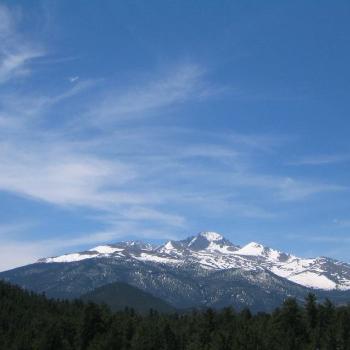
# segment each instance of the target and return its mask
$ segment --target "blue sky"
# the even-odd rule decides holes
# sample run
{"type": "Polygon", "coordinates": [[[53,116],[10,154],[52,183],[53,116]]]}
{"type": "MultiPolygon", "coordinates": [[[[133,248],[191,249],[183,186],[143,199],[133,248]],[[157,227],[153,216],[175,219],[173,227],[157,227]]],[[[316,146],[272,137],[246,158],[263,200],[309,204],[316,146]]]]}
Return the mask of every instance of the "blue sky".
{"type": "Polygon", "coordinates": [[[217,1],[0,1],[0,270],[34,261],[38,258],[88,248],[101,243],[135,238],[156,241],[182,238],[204,230],[219,231],[237,245],[255,241],[302,256],[326,255],[349,261],[350,235],[350,143],[349,139],[350,43],[349,1],[217,1]]]}

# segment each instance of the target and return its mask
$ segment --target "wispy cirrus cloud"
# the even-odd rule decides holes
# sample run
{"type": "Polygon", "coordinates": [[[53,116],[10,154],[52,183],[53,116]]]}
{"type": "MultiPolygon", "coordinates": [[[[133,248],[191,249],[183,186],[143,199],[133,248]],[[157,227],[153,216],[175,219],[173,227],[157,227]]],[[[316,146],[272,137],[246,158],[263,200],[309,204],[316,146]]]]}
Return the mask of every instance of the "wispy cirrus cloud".
{"type": "MultiPolygon", "coordinates": [[[[208,134],[204,144],[196,130],[182,129],[177,130],[144,128],[133,128],[130,124],[119,127],[118,133],[108,130],[79,146],[79,139],[72,143],[67,138],[65,126],[59,126],[53,135],[34,123],[23,131],[29,138],[20,135],[22,140],[18,143],[19,138],[15,136],[12,140],[2,143],[0,150],[0,159],[3,165],[0,177],[0,188],[24,196],[62,206],[83,206],[113,212],[116,218],[122,217],[137,221],[166,222],[169,226],[182,227],[185,221],[184,215],[170,213],[159,207],[159,203],[189,203],[188,198],[196,199],[199,207],[206,208],[206,202],[215,203],[219,211],[230,212],[243,217],[270,218],[274,215],[266,209],[262,203],[249,204],[249,199],[232,201],[224,198],[218,199],[217,194],[218,182],[222,188],[229,188],[233,194],[240,194],[246,189],[258,188],[271,198],[290,201],[301,200],[322,192],[344,190],[338,186],[261,173],[252,166],[255,152],[269,151],[273,145],[268,138],[258,135],[245,135],[236,133],[232,135],[208,134]],[[191,186],[169,191],[167,187],[186,181],[191,178],[196,178],[196,184],[191,186]],[[202,196],[205,187],[206,197],[202,196]],[[121,210],[120,205],[128,206],[121,210]]],[[[87,92],[82,88],[70,88],[66,92],[48,98],[44,96],[35,113],[37,118],[45,118],[50,108],[56,104],[65,102],[69,98],[87,92]]],[[[168,105],[176,102],[176,98],[127,110],[131,113],[152,110],[161,113],[168,105]]],[[[29,108],[27,102],[16,106],[16,118],[20,120],[26,119],[29,108]]],[[[90,127],[89,120],[79,126],[80,131],[90,127]]],[[[158,82],[144,85],[146,90],[151,86],[158,86],[158,82]]],[[[134,96],[144,96],[139,90],[134,96]]],[[[8,114],[13,113],[13,109],[8,108],[8,114]]],[[[152,91],[152,98],[156,98],[156,94],[152,91]]],[[[191,94],[187,93],[185,98],[190,98],[191,94]]],[[[182,84],[169,84],[175,87],[182,84]]]]}
{"type": "Polygon", "coordinates": [[[13,235],[15,235],[21,232],[25,229],[27,229],[33,226],[33,223],[31,222],[23,222],[19,223],[16,223],[0,224],[0,239],[6,237],[10,237],[13,235]]]}
{"type": "Polygon", "coordinates": [[[316,165],[314,166],[321,165],[325,165],[339,163],[345,162],[349,162],[350,160],[350,155],[348,154],[328,154],[323,155],[305,156],[299,159],[292,161],[287,164],[292,165],[311,165],[309,166],[316,165]]]}
{"type": "Polygon", "coordinates": [[[267,193],[270,199],[288,202],[298,201],[307,199],[315,195],[330,192],[349,191],[348,187],[320,181],[317,180],[311,181],[309,179],[278,175],[268,174],[260,172],[252,167],[245,164],[243,167],[238,166],[230,171],[223,171],[215,175],[215,172],[208,171],[207,175],[225,182],[228,183],[235,188],[244,188],[259,189],[267,193]]]}
{"type": "MultiPolygon", "coordinates": [[[[104,160],[91,156],[72,152],[68,149],[62,150],[53,148],[42,150],[41,146],[25,148],[27,147],[13,149],[12,145],[2,144],[0,148],[0,161],[2,165],[2,170],[0,176],[0,185],[1,189],[59,205],[82,205],[95,207],[111,205],[115,203],[136,202],[140,201],[139,197],[118,192],[115,188],[136,177],[135,173],[131,168],[120,162],[104,160]]],[[[45,145],[49,147],[53,145],[45,145]]]]}
{"type": "Polygon", "coordinates": [[[174,227],[180,227],[184,228],[186,223],[184,217],[180,215],[169,214],[158,211],[148,207],[134,206],[125,210],[121,210],[120,215],[125,217],[129,220],[142,221],[147,221],[151,220],[160,223],[164,222],[174,227]]]}
{"type": "Polygon", "coordinates": [[[277,184],[280,198],[283,200],[288,201],[301,200],[310,197],[310,196],[327,192],[335,192],[348,191],[349,187],[328,183],[306,181],[295,180],[289,177],[283,179],[277,184]]]}
{"type": "Polygon", "coordinates": [[[160,110],[192,100],[201,100],[202,98],[218,94],[225,90],[221,87],[214,87],[205,81],[205,71],[199,65],[191,64],[181,64],[173,66],[165,72],[156,73],[146,80],[139,82],[135,85],[112,90],[100,97],[98,102],[90,109],[87,115],[89,120],[96,125],[104,126],[108,127],[108,123],[134,118],[143,118],[150,115],[150,113],[157,114],[160,110]]]}
{"type": "Polygon", "coordinates": [[[44,55],[44,50],[39,47],[25,41],[17,30],[16,23],[16,19],[14,13],[9,10],[6,6],[0,4],[0,83],[1,85],[7,81],[26,74],[29,72],[27,65],[32,60],[44,55]]]}

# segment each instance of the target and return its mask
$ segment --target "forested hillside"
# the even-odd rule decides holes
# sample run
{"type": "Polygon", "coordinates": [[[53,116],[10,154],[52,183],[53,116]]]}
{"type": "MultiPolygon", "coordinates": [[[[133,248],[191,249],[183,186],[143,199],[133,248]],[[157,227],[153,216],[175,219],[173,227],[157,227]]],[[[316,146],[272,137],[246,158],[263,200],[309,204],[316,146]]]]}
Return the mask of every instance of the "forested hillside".
{"type": "Polygon", "coordinates": [[[128,284],[120,282],[114,282],[116,283],[107,284],[81,296],[80,299],[87,302],[91,301],[97,304],[107,304],[112,311],[118,311],[122,310],[126,307],[132,308],[138,312],[143,314],[148,312],[151,309],[157,311],[166,313],[175,312],[176,309],[161,299],[154,296],[128,284]]]}
{"type": "Polygon", "coordinates": [[[175,350],[196,350],[200,349],[211,350],[218,349],[222,350],[257,349],[261,350],[334,349],[350,349],[350,306],[336,307],[329,302],[317,304],[313,296],[309,295],[304,306],[299,306],[293,299],[289,299],[271,314],[261,313],[252,315],[247,309],[238,313],[229,308],[218,311],[209,310],[179,314],[160,314],[151,310],[146,316],[139,315],[130,309],[114,313],[104,307],[90,303],[49,300],[41,296],[24,291],[17,287],[1,282],[0,287],[0,349],[24,349],[60,350],[73,349],[86,350],[100,349],[175,350]]]}

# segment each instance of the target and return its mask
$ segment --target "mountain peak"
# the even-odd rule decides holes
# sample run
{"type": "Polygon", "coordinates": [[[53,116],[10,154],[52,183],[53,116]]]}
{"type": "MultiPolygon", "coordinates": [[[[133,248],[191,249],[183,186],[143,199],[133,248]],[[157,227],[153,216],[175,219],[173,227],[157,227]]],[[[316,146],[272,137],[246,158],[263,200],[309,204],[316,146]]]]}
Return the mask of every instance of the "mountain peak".
{"type": "Polygon", "coordinates": [[[211,242],[219,241],[223,239],[224,237],[218,233],[210,231],[199,232],[198,236],[204,237],[206,239],[211,242]]]}

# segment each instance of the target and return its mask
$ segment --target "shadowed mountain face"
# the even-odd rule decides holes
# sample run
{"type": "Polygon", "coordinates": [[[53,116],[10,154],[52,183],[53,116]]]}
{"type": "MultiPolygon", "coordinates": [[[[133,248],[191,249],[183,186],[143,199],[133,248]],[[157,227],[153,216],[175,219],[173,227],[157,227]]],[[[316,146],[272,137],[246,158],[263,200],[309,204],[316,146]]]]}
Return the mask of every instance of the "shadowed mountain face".
{"type": "Polygon", "coordinates": [[[313,290],[322,297],[328,297],[341,303],[350,300],[350,294],[347,290],[350,284],[350,265],[326,258],[304,259],[269,248],[253,242],[241,247],[233,244],[219,234],[212,232],[205,232],[181,241],[170,241],[158,248],[141,242],[127,242],[95,247],[88,251],[43,259],[37,263],[1,273],[1,278],[38,292],[45,292],[48,296],[73,298],[80,296],[104,285],[116,282],[125,282],[157,297],[178,308],[199,307],[205,306],[220,307],[232,305],[238,308],[249,307],[253,310],[269,310],[277,306],[289,295],[301,300],[310,291],[309,287],[318,288],[313,290]]]}
{"type": "Polygon", "coordinates": [[[163,300],[132,286],[122,282],[116,282],[114,283],[108,284],[98,288],[85,294],[80,297],[83,301],[90,301],[99,304],[107,304],[112,311],[117,311],[124,310],[126,307],[131,308],[140,313],[147,313],[151,309],[161,312],[169,313],[171,312],[175,312],[175,309],[163,300]]]}

